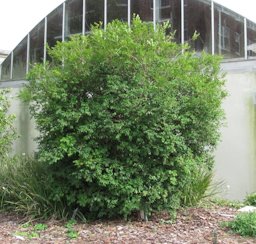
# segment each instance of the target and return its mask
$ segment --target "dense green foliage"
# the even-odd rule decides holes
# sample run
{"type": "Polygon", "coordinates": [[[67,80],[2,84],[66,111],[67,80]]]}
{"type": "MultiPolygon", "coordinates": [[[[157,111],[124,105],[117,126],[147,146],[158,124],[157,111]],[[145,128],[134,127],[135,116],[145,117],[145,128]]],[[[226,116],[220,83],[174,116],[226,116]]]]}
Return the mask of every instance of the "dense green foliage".
{"type": "Polygon", "coordinates": [[[8,97],[7,99],[7,94],[9,91],[4,89],[0,89],[0,161],[5,160],[8,155],[10,151],[10,147],[12,143],[16,136],[13,126],[14,115],[8,114],[9,104],[8,97]]]}
{"type": "Polygon", "coordinates": [[[40,131],[38,160],[50,166],[51,185],[54,190],[50,196],[53,200],[66,202],[70,209],[78,208],[88,216],[95,218],[105,217],[126,216],[135,211],[142,210],[146,212],[163,209],[174,210],[181,205],[184,187],[195,182],[194,173],[200,168],[212,169],[211,153],[219,139],[219,128],[223,114],[221,103],[225,93],[223,80],[219,78],[219,58],[203,53],[199,56],[189,50],[189,46],[182,46],[172,41],[172,36],[166,36],[166,26],[158,26],[155,32],[151,24],[143,23],[136,17],[130,29],[125,23],[116,21],[110,24],[105,32],[100,26],[95,26],[89,36],[74,36],[69,42],[59,44],[49,52],[53,63],[44,65],[37,65],[29,74],[30,83],[23,92],[23,96],[30,100],[30,109],[40,131]]]}
{"type": "Polygon", "coordinates": [[[252,193],[252,194],[247,195],[245,200],[245,204],[253,206],[256,206],[256,193],[252,193]]]}
{"type": "Polygon", "coordinates": [[[222,225],[231,229],[233,232],[238,234],[242,236],[247,236],[256,237],[256,213],[254,212],[251,212],[247,213],[241,213],[237,215],[233,221],[223,223],[222,225]]]}

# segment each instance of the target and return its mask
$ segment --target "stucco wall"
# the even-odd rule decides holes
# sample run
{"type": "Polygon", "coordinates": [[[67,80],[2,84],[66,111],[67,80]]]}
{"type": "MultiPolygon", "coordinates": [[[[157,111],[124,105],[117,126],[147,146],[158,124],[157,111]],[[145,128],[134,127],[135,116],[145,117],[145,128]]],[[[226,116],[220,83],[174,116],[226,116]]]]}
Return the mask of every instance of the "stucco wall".
{"type": "Polygon", "coordinates": [[[35,124],[29,113],[28,105],[21,102],[18,96],[20,89],[19,85],[18,87],[10,87],[10,92],[8,95],[10,101],[11,101],[10,105],[10,109],[9,111],[10,113],[15,115],[16,119],[15,117],[14,125],[16,129],[18,135],[18,139],[14,142],[13,147],[13,152],[14,154],[35,156],[34,155],[35,150],[36,152],[36,144],[34,140],[38,134],[38,133],[35,128],[35,124]]]}
{"type": "Polygon", "coordinates": [[[220,180],[224,181],[223,191],[222,195],[228,199],[237,200],[242,200],[249,193],[256,191],[256,103],[256,73],[256,62],[240,62],[223,64],[223,69],[226,74],[226,86],[228,93],[228,95],[223,104],[226,115],[226,125],[221,129],[222,135],[222,140],[217,149],[215,156],[216,162],[215,166],[216,178],[220,180]]]}

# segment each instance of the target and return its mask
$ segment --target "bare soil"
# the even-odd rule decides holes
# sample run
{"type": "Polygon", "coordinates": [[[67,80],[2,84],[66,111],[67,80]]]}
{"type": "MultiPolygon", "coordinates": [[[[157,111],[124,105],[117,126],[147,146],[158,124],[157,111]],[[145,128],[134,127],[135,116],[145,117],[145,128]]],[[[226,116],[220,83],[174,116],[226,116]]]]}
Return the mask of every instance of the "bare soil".
{"type": "Polygon", "coordinates": [[[231,233],[220,226],[220,222],[232,220],[237,213],[236,209],[225,207],[215,207],[210,209],[200,208],[193,208],[180,211],[175,222],[170,221],[168,215],[164,213],[153,216],[149,222],[135,221],[131,221],[127,222],[123,221],[98,222],[82,224],[77,224],[73,227],[78,233],[78,237],[74,239],[69,238],[67,234],[67,229],[64,223],[52,220],[47,222],[47,229],[42,231],[38,231],[36,237],[29,235],[34,233],[33,226],[25,228],[22,224],[22,219],[11,215],[0,214],[0,243],[52,243],[91,243],[108,244],[112,243],[121,244],[132,243],[136,244],[157,243],[166,243],[179,244],[188,243],[192,244],[211,243],[222,243],[226,244],[247,243],[256,243],[256,239],[242,237],[231,233]]]}

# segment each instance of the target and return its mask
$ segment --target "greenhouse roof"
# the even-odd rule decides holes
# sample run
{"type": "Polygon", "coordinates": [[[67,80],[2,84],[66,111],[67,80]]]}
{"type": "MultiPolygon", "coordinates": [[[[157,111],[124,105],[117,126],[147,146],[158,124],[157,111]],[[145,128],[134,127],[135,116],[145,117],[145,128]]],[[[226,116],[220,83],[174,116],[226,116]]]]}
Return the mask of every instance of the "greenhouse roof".
{"type": "Polygon", "coordinates": [[[80,34],[84,35],[90,32],[91,25],[98,22],[103,22],[103,28],[114,19],[118,19],[126,22],[130,26],[132,15],[137,14],[144,21],[152,22],[154,26],[165,21],[170,21],[173,32],[175,29],[175,41],[182,43],[188,42],[191,46],[197,52],[205,51],[209,53],[222,55],[227,60],[246,60],[255,58],[256,54],[256,24],[242,16],[215,2],[210,0],[67,0],[60,5],[50,13],[35,26],[8,55],[0,67],[0,81],[19,80],[23,80],[32,65],[39,62],[45,62],[49,59],[46,46],[52,47],[58,42],[67,41],[72,34],[80,34]],[[196,41],[192,42],[191,38],[196,30],[201,35],[196,41]]]}

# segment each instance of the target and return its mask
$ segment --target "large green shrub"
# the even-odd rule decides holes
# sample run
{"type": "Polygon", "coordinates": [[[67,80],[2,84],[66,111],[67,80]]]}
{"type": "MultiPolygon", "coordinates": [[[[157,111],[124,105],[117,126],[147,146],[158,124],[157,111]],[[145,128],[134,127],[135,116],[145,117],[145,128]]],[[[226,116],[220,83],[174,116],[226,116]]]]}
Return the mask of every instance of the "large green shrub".
{"type": "Polygon", "coordinates": [[[189,51],[189,47],[179,45],[172,41],[172,36],[165,36],[166,26],[158,26],[155,32],[151,24],[143,23],[137,17],[130,28],[124,23],[116,21],[108,25],[106,32],[99,26],[94,27],[90,35],[73,37],[69,42],[59,44],[49,52],[53,63],[44,65],[37,65],[29,74],[30,84],[22,94],[31,100],[30,108],[40,132],[38,157],[40,161],[47,163],[51,168],[52,183],[55,189],[51,196],[55,200],[64,199],[71,209],[78,208],[89,216],[98,218],[103,217],[126,216],[135,211],[142,210],[146,212],[164,209],[172,210],[179,207],[185,185],[193,183],[193,173],[201,166],[213,167],[211,153],[219,139],[219,128],[223,114],[220,103],[225,95],[223,88],[224,83],[219,77],[219,58],[203,53],[199,56],[189,51]]]}

